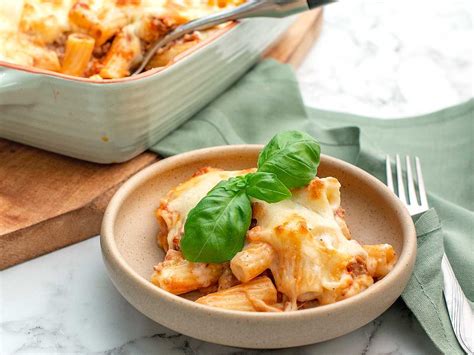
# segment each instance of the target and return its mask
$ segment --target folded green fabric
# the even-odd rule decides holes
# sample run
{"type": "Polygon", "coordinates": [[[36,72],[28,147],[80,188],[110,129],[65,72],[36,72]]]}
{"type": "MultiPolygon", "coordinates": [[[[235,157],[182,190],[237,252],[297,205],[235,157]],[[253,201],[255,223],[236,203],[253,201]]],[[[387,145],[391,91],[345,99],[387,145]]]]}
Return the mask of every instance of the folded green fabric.
{"type": "Polygon", "coordinates": [[[277,132],[290,129],[303,130],[317,138],[321,144],[323,152],[357,165],[385,182],[384,154],[407,154],[419,156],[422,163],[425,182],[429,191],[430,206],[435,208],[416,218],[419,251],[414,274],[402,297],[438,348],[445,353],[462,353],[452,330],[442,294],[442,276],[440,266],[444,247],[467,298],[474,299],[474,285],[472,281],[474,241],[474,180],[471,175],[474,170],[474,99],[461,105],[431,114],[410,119],[381,120],[365,117],[306,108],[302,101],[294,74],[289,66],[266,60],[255,67],[232,87],[185,124],[155,145],[152,150],[165,157],[191,150],[210,146],[249,143],[265,143],[277,132]]]}
{"type": "Polygon", "coordinates": [[[439,292],[443,282],[442,275],[440,271],[440,261],[443,255],[443,233],[441,229],[441,224],[435,210],[433,209],[414,218],[417,235],[417,258],[413,275],[402,295],[402,298],[410,309],[416,316],[418,320],[429,336],[442,351],[448,354],[463,353],[459,347],[457,341],[453,332],[448,313],[445,308],[445,304],[442,292],[439,292]]]}

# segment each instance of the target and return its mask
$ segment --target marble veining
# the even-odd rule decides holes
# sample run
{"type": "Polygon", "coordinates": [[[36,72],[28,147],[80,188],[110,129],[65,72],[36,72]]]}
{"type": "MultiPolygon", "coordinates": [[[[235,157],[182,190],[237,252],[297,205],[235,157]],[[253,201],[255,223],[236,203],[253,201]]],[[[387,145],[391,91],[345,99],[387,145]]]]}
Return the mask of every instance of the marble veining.
{"type": "Polygon", "coordinates": [[[474,77],[473,15],[474,7],[471,0],[415,0],[380,1],[362,0],[342,0],[325,8],[325,20],[321,37],[297,72],[305,103],[318,108],[354,113],[383,118],[403,117],[427,113],[466,101],[474,95],[473,81],[474,77]]]}
{"type": "MultiPolygon", "coordinates": [[[[137,311],[122,298],[109,279],[102,261],[98,236],[88,240],[0,272],[1,288],[0,354],[60,353],[103,354],[149,354],[153,353],[168,354],[256,354],[262,352],[227,347],[204,342],[178,334],[152,321],[137,311]]],[[[345,336],[326,342],[293,349],[266,351],[278,354],[303,354],[324,353],[339,354],[436,354],[435,349],[417,322],[402,302],[398,302],[380,317],[362,328],[345,336]]]]}
{"type": "MultiPolygon", "coordinates": [[[[297,73],[305,102],[315,107],[387,118],[425,113],[464,101],[473,96],[473,51],[472,0],[401,0],[395,1],[343,0],[326,8],[323,34],[297,73]]],[[[199,341],[176,333],[148,319],[127,303],[116,290],[107,276],[100,252],[99,241],[97,237],[0,272],[0,354],[60,353],[101,354],[255,354],[263,352],[232,348],[199,341]]],[[[339,338],[322,343],[291,349],[263,351],[278,354],[437,354],[436,350],[417,321],[402,302],[398,301],[382,316],[358,330],[339,338]]]]}

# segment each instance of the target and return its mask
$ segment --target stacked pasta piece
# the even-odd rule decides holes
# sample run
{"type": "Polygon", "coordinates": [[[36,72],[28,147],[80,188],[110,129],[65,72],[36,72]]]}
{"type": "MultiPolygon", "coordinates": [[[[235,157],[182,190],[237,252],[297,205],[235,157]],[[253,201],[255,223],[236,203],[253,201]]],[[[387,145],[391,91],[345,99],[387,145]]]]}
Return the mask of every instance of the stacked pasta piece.
{"type": "Polygon", "coordinates": [[[271,204],[256,199],[252,200],[252,224],[247,234],[245,248],[235,255],[230,262],[217,264],[191,262],[184,259],[180,250],[180,240],[183,234],[187,214],[207,193],[219,181],[249,173],[252,169],[237,171],[224,171],[205,167],[187,181],[170,191],[162,201],[156,213],[160,228],[157,240],[166,253],[165,260],[157,265],[152,276],[152,282],[163,289],[178,295],[198,290],[202,295],[195,302],[225,309],[248,311],[286,311],[332,303],[358,294],[386,275],[397,261],[394,249],[388,244],[362,246],[352,238],[344,219],[344,212],[340,206],[340,184],[336,178],[315,178],[305,187],[292,190],[292,198],[271,204]]]}
{"type": "MultiPolygon", "coordinates": [[[[28,66],[32,66],[70,75],[98,79],[110,79],[126,77],[137,63],[151,43],[179,25],[226,7],[235,6],[243,2],[242,0],[209,0],[205,1],[189,0],[57,0],[53,1],[37,0],[1,0],[0,5],[0,60],[28,66]]],[[[180,39],[160,50],[149,64],[148,69],[160,66],[165,66],[181,53],[202,41],[206,34],[200,31],[180,39]]]]}

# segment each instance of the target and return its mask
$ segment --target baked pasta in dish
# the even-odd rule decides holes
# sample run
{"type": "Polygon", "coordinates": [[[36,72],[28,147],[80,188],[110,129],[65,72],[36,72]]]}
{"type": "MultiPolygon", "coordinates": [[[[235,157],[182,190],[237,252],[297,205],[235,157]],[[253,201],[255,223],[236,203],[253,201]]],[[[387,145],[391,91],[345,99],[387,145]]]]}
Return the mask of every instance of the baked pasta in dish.
{"type": "MultiPolygon", "coordinates": [[[[179,25],[225,8],[239,5],[245,0],[1,0],[0,5],[0,60],[17,64],[49,70],[75,76],[97,79],[114,79],[128,76],[152,42],[179,25]]],[[[202,41],[212,30],[191,33],[159,50],[148,65],[147,69],[166,66],[178,55],[202,41]]]]}
{"type": "Polygon", "coordinates": [[[291,190],[291,197],[276,203],[268,203],[251,197],[252,221],[246,236],[244,248],[228,262],[222,263],[191,262],[184,258],[180,248],[180,242],[184,232],[184,225],[189,212],[220,181],[254,172],[256,168],[239,171],[227,171],[211,168],[202,168],[192,178],[173,189],[162,200],[156,214],[160,229],[157,239],[158,244],[166,253],[164,261],[155,266],[151,281],[160,288],[177,295],[199,290],[201,296],[196,299],[197,303],[233,310],[265,312],[289,311],[333,303],[360,293],[385,276],[393,267],[397,258],[393,247],[387,244],[373,245],[362,245],[352,238],[344,218],[344,211],[341,207],[340,184],[336,178],[330,177],[322,178],[316,177],[306,186],[291,190]]]}

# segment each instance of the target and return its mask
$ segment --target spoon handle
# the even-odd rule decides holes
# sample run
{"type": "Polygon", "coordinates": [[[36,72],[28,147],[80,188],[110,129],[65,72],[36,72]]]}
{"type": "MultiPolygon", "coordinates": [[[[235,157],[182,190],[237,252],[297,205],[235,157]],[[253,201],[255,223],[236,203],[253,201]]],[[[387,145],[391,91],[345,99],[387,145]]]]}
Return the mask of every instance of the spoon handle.
{"type": "Polygon", "coordinates": [[[311,10],[312,9],[322,6],[332,3],[336,2],[338,0],[307,0],[308,6],[311,10]]]}
{"type": "Polygon", "coordinates": [[[336,1],[334,0],[254,0],[232,9],[226,10],[191,21],[178,27],[154,43],[145,54],[141,63],[132,75],[140,74],[155,54],[158,49],[188,33],[198,30],[204,30],[226,22],[245,18],[258,17],[285,17],[317,7],[329,3],[336,1]]]}

